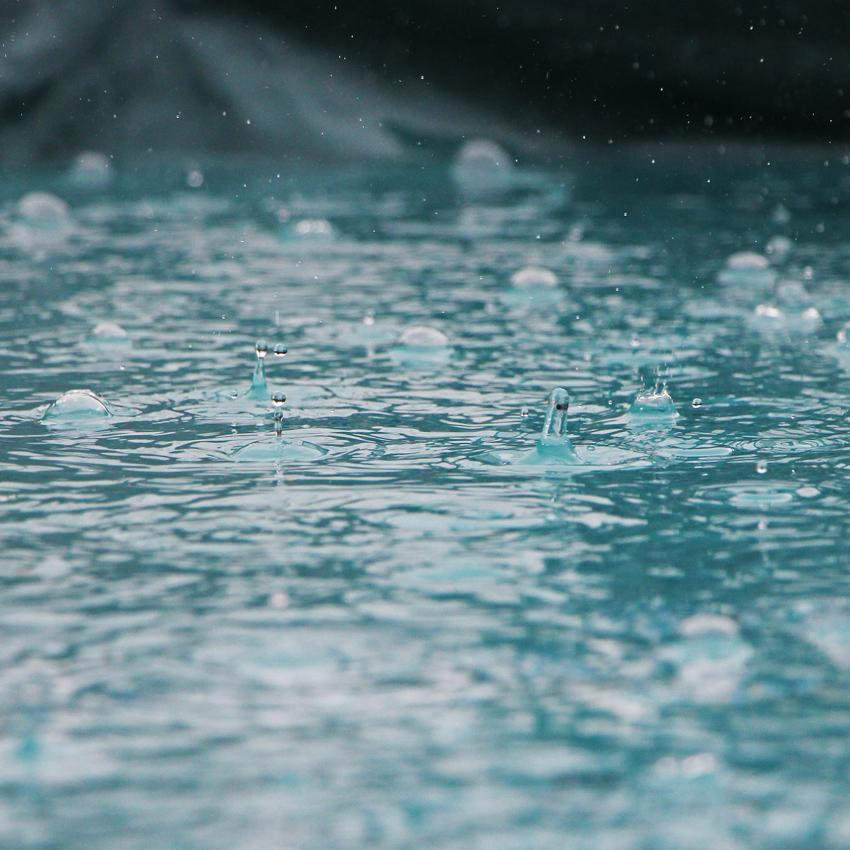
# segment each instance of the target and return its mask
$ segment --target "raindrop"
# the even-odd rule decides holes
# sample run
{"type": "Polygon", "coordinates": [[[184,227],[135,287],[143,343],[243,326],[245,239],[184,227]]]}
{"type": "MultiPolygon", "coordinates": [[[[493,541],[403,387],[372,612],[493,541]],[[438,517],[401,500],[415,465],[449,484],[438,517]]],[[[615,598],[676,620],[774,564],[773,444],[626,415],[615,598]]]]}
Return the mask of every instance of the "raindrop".
{"type": "Polygon", "coordinates": [[[286,355],[288,351],[287,347],[283,343],[279,343],[274,346],[273,352],[276,357],[282,357],[286,355]]]}
{"type": "Polygon", "coordinates": [[[693,399],[692,403],[692,407],[696,409],[700,408],[702,406],[702,402],[701,398],[697,397],[693,399]]]}
{"type": "Polygon", "coordinates": [[[767,462],[763,460],[759,460],[756,465],[756,470],[757,474],[764,474],[768,471],[768,466],[767,462]]]}

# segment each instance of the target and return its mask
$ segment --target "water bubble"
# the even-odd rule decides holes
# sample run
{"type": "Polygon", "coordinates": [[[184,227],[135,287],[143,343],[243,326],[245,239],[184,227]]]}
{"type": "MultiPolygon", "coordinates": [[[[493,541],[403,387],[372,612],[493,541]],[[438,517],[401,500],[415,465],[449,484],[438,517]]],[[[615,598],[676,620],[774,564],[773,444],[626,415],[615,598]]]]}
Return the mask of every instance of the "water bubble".
{"type": "Polygon", "coordinates": [[[779,235],[771,238],[768,242],[765,249],[768,256],[777,261],[782,260],[790,254],[793,247],[792,241],[787,237],[779,235]]]}
{"type": "Polygon", "coordinates": [[[291,230],[295,236],[302,239],[321,240],[327,240],[333,238],[334,234],[334,230],[330,222],[325,219],[303,219],[295,223],[291,230]]]}
{"type": "Polygon", "coordinates": [[[775,208],[772,215],[772,220],[778,224],[787,224],[791,219],[791,213],[784,205],[780,203],[775,208]]]}
{"type": "Polygon", "coordinates": [[[54,230],[66,227],[70,220],[70,213],[69,208],[65,201],[55,195],[45,192],[33,192],[22,197],[18,203],[17,209],[19,217],[28,225],[35,228],[49,230],[54,230]]]}
{"type": "Polygon", "coordinates": [[[82,419],[96,417],[109,417],[111,413],[105,400],[89,389],[73,389],[62,394],[45,410],[44,417],[50,419],[58,418],[67,419],[82,419]]]}
{"type": "Polygon", "coordinates": [[[95,326],[86,342],[91,346],[102,348],[124,348],[130,345],[130,338],[126,330],[118,323],[111,321],[102,321],[95,326]]]}
{"type": "Polygon", "coordinates": [[[413,325],[404,329],[398,337],[398,344],[412,348],[428,349],[443,348],[449,344],[449,340],[446,334],[439,330],[433,327],[424,325],[413,325]]]}
{"type": "Polygon", "coordinates": [[[760,474],[765,474],[768,470],[768,466],[767,462],[763,460],[759,460],[756,465],[756,473],[762,475],[760,474]]]}
{"type": "Polygon", "coordinates": [[[258,359],[264,359],[268,352],[268,345],[266,341],[261,339],[255,343],[255,349],[256,355],[258,359]]]}
{"type": "Polygon", "coordinates": [[[69,178],[76,187],[83,189],[98,189],[106,187],[111,183],[113,174],[109,157],[102,153],[94,151],[87,151],[79,153],[69,171],[69,178]]]}
{"type": "Polygon", "coordinates": [[[743,251],[732,254],[728,257],[725,264],[726,268],[738,270],[760,270],[767,269],[769,265],[768,259],[762,255],[755,252],[747,251],[743,251]]]}
{"type": "Polygon", "coordinates": [[[548,269],[542,267],[532,266],[527,266],[515,272],[511,277],[511,281],[512,285],[521,288],[552,287],[557,285],[558,280],[555,274],[548,269]]]}
{"type": "Polygon", "coordinates": [[[472,140],[463,145],[457,154],[452,169],[452,176],[459,189],[464,193],[471,196],[485,195],[503,192],[510,187],[512,180],[513,164],[508,153],[496,143],[488,140],[472,140]]]}
{"type": "Polygon", "coordinates": [[[198,169],[191,169],[186,176],[186,183],[191,188],[200,188],[204,182],[204,174],[198,169]]]}
{"type": "Polygon", "coordinates": [[[741,251],[733,254],[726,259],[725,266],[718,276],[719,282],[726,285],[739,285],[763,288],[772,285],[775,279],[775,271],[770,268],[768,258],[761,254],[750,251],[741,251]]]}
{"type": "Polygon", "coordinates": [[[286,355],[288,351],[287,346],[281,343],[279,343],[274,346],[273,352],[276,357],[282,357],[286,355]]]}

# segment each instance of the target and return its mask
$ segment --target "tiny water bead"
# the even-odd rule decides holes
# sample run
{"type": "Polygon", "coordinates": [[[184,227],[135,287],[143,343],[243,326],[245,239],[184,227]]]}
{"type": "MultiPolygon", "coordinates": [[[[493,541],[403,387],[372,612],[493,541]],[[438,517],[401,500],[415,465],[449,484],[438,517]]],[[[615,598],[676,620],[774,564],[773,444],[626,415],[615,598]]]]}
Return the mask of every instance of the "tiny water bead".
{"type": "Polygon", "coordinates": [[[275,356],[281,358],[285,356],[288,352],[287,347],[283,344],[279,343],[274,346],[273,352],[275,356]]]}
{"type": "Polygon", "coordinates": [[[768,470],[768,463],[763,460],[759,460],[756,465],[756,473],[760,475],[765,474],[768,470]]]}
{"type": "Polygon", "coordinates": [[[471,197],[498,194],[510,188],[513,178],[513,164],[509,154],[495,142],[487,140],[472,140],[463,145],[456,155],[452,168],[452,177],[461,192],[471,197]]]}
{"type": "Polygon", "coordinates": [[[697,397],[692,400],[692,406],[695,410],[701,408],[703,403],[701,398],[697,397]]]}
{"type": "Polygon", "coordinates": [[[284,411],[283,409],[286,401],[286,395],[280,391],[273,394],[271,399],[273,406],[276,433],[279,437],[282,432],[282,427],[284,411]]]}
{"type": "Polygon", "coordinates": [[[92,418],[102,418],[111,416],[111,412],[105,400],[90,389],[72,389],[59,396],[54,402],[49,405],[44,414],[44,419],[55,419],[74,420],[92,418]]]}

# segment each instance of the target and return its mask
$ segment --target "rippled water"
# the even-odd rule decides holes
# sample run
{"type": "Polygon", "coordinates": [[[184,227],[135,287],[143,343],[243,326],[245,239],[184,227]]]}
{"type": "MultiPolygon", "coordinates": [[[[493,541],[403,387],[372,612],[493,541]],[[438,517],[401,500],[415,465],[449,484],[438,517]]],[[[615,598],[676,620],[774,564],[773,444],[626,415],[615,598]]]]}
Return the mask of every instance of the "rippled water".
{"type": "Polygon", "coordinates": [[[444,167],[296,174],[260,164],[220,164],[189,173],[174,166],[118,171],[115,184],[85,187],[58,172],[7,173],[0,189],[0,772],[0,846],[24,849],[511,848],[844,848],[850,844],[850,607],[847,547],[850,357],[836,336],[850,316],[850,167],[814,157],[755,162],[711,152],[695,159],[675,154],[579,160],[557,174],[519,170],[498,192],[463,194],[444,167]],[[522,462],[534,450],[551,388],[567,388],[575,462],[522,462]],[[267,390],[288,395],[279,439],[270,401],[248,399],[257,338],[268,340],[267,390]],[[112,416],[44,416],[48,404],[75,387],[103,397],[112,416]],[[35,190],[53,192],[69,204],[67,221],[32,221],[17,201],[35,190]],[[656,382],[667,385],[677,417],[630,415],[631,402],[656,382]],[[396,342],[409,325],[428,325],[448,335],[448,346],[421,349],[396,342]],[[725,261],[741,250],[767,257],[759,269],[725,261]]]}

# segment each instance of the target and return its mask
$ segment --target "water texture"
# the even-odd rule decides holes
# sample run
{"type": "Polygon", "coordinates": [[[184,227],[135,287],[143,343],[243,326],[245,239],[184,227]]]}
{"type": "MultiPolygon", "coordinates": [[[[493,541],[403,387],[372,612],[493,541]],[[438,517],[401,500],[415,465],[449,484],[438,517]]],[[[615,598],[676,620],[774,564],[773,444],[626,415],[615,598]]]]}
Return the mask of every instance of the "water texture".
{"type": "Polygon", "coordinates": [[[850,318],[850,167],[839,159],[793,156],[755,163],[711,150],[696,158],[681,154],[581,159],[560,171],[513,170],[483,183],[441,166],[297,173],[260,163],[130,169],[5,173],[0,193],[0,847],[21,850],[323,850],[443,848],[447,850],[694,850],[706,848],[846,848],[850,843],[850,615],[848,560],[850,349],[843,326],[850,318]],[[540,439],[551,389],[568,392],[568,454],[540,439]],[[254,381],[257,340],[265,341],[264,390],[254,381]]]}

